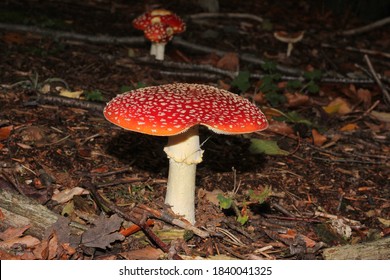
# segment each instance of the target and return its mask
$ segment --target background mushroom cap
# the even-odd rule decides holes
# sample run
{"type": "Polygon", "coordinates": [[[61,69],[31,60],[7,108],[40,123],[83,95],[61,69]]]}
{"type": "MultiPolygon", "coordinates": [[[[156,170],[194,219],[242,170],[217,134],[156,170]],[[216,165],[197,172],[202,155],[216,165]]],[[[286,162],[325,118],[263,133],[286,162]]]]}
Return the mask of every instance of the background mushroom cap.
{"type": "Polygon", "coordinates": [[[156,23],[149,25],[144,31],[144,36],[149,40],[152,42],[157,43],[166,43],[172,39],[173,37],[173,29],[169,25],[162,23],[156,23]]]}
{"type": "Polygon", "coordinates": [[[132,23],[134,28],[141,30],[145,30],[149,25],[157,23],[161,23],[166,24],[172,27],[174,33],[180,33],[185,32],[186,26],[183,20],[179,16],[168,10],[162,9],[157,9],[150,12],[147,12],[134,19],[132,23]]]}
{"type": "Polygon", "coordinates": [[[206,85],[196,84],[177,83],[158,86],[154,86],[138,89],[119,95],[110,101],[104,109],[104,115],[107,120],[123,128],[129,130],[157,136],[170,136],[185,132],[191,127],[199,124],[206,126],[215,132],[226,134],[236,134],[249,133],[266,129],[268,125],[266,117],[257,107],[246,99],[225,90],[206,85]]]}
{"type": "Polygon", "coordinates": [[[289,43],[294,43],[298,42],[303,39],[304,33],[306,32],[302,31],[293,33],[288,33],[284,31],[277,31],[275,32],[274,33],[274,37],[278,40],[282,42],[289,43]]]}

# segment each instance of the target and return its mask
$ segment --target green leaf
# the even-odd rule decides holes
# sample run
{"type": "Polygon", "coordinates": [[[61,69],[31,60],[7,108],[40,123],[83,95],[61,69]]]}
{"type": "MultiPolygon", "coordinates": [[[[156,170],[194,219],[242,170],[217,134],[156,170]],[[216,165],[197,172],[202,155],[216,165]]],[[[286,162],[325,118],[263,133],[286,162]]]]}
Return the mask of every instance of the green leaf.
{"type": "Polygon", "coordinates": [[[280,104],[285,102],[286,101],[286,97],[282,94],[275,91],[270,91],[266,93],[265,92],[265,97],[270,104],[275,107],[276,106],[280,104]]]}
{"type": "Polygon", "coordinates": [[[295,111],[291,111],[286,113],[285,114],[284,112],[282,116],[277,116],[273,117],[274,120],[281,121],[286,121],[292,123],[299,123],[304,124],[310,127],[314,124],[310,121],[304,118],[295,111]]]}
{"type": "Polygon", "coordinates": [[[318,93],[320,89],[318,85],[312,80],[308,82],[307,87],[308,91],[311,93],[318,93]]]}
{"type": "Polygon", "coordinates": [[[309,71],[304,73],[304,77],[309,80],[320,80],[322,76],[322,72],[319,70],[312,70],[314,71],[309,71]]]}
{"type": "Polygon", "coordinates": [[[229,209],[231,206],[233,201],[232,198],[227,197],[227,198],[222,195],[223,194],[218,194],[217,198],[219,202],[219,206],[223,209],[229,209]]]}
{"type": "Polygon", "coordinates": [[[272,73],[276,71],[276,62],[272,61],[265,61],[262,65],[261,63],[261,68],[265,71],[269,73],[272,73]]]}
{"type": "Polygon", "coordinates": [[[288,81],[286,87],[289,89],[298,89],[303,87],[303,83],[301,81],[297,80],[290,80],[292,81],[288,81]]]}
{"type": "Polygon", "coordinates": [[[264,140],[260,139],[252,138],[251,143],[249,147],[249,151],[253,154],[257,154],[276,155],[287,155],[290,153],[289,152],[279,148],[276,141],[270,140],[264,140]]]}
{"type": "Polygon", "coordinates": [[[98,90],[94,90],[90,91],[85,91],[84,94],[86,99],[90,101],[103,101],[103,94],[98,90]]]}
{"type": "Polygon", "coordinates": [[[264,203],[266,200],[271,194],[272,188],[267,186],[266,186],[263,191],[259,194],[255,194],[253,190],[250,189],[249,192],[249,196],[251,200],[255,200],[256,201],[260,204],[264,203]]]}
{"type": "Polygon", "coordinates": [[[247,71],[240,71],[235,79],[231,82],[231,86],[235,86],[236,87],[242,92],[244,92],[250,88],[250,81],[249,83],[250,73],[247,71]]]}
{"type": "Polygon", "coordinates": [[[244,215],[244,216],[239,215],[237,218],[237,221],[240,222],[241,225],[243,225],[248,221],[249,217],[248,215],[244,215]]]}

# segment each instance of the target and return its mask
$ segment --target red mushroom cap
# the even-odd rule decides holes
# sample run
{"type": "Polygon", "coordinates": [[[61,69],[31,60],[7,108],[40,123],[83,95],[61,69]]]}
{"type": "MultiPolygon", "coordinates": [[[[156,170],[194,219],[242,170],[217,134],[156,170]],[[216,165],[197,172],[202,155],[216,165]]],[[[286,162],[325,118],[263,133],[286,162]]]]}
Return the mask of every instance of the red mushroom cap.
{"type": "Polygon", "coordinates": [[[161,23],[156,23],[149,25],[144,31],[144,35],[146,38],[152,42],[157,43],[166,43],[172,39],[173,37],[173,31],[171,27],[169,25],[161,23]]]}
{"type": "MultiPolygon", "coordinates": [[[[160,21],[163,23],[167,24],[172,27],[173,30],[175,34],[184,32],[186,28],[186,26],[184,22],[180,17],[175,14],[169,14],[171,15],[160,16],[160,21]]],[[[153,22],[153,19],[152,20],[153,22]]]]}
{"type": "Polygon", "coordinates": [[[145,13],[140,16],[136,18],[132,21],[132,24],[135,29],[142,30],[142,31],[146,29],[145,28],[151,24],[151,20],[152,18],[151,13],[145,13]]]}
{"type": "Polygon", "coordinates": [[[147,87],[135,90],[119,95],[109,102],[103,112],[106,119],[111,122],[125,129],[151,135],[162,136],[172,136],[186,131],[191,127],[199,124],[204,125],[215,132],[225,134],[236,134],[249,133],[266,129],[269,126],[265,115],[254,105],[246,99],[225,90],[206,85],[196,84],[177,83],[158,86],[147,87]]]}
{"type": "Polygon", "coordinates": [[[156,23],[163,23],[167,24],[172,27],[174,33],[180,33],[185,31],[186,27],[185,23],[180,17],[168,10],[162,9],[157,9],[150,12],[147,12],[138,17],[134,19],[132,23],[134,28],[140,30],[144,30],[150,25],[156,23]]]}

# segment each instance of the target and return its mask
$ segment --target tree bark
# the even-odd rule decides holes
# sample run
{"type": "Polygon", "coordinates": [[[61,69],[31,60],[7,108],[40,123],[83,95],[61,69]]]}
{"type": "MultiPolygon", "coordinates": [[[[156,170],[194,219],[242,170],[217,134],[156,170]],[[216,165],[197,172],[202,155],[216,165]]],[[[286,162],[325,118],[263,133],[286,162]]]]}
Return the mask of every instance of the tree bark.
{"type": "Polygon", "coordinates": [[[25,232],[41,239],[45,236],[45,231],[49,228],[58,220],[60,216],[37,202],[25,196],[19,194],[15,192],[11,192],[4,189],[0,189],[0,211],[3,217],[0,218],[0,230],[2,231],[10,227],[22,227],[28,225],[31,227],[25,232]]]}
{"type": "Polygon", "coordinates": [[[358,244],[341,246],[337,247],[328,248],[323,251],[323,255],[324,259],[329,260],[390,260],[390,238],[383,238],[375,241],[358,244]]]}

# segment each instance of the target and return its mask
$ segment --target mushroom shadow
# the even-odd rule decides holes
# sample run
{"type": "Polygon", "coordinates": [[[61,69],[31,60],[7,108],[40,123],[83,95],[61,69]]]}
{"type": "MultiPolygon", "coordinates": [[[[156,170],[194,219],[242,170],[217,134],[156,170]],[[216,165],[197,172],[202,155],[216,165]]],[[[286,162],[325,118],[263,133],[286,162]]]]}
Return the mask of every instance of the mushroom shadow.
{"type": "Polygon", "coordinates": [[[203,157],[203,162],[200,164],[199,168],[208,168],[211,170],[218,172],[231,172],[233,167],[240,172],[248,172],[256,170],[262,167],[265,161],[265,157],[262,155],[249,153],[250,140],[240,135],[226,135],[216,134],[211,132],[207,133],[203,132],[201,135],[204,142],[202,149],[205,150],[203,157]]]}
{"type": "Polygon", "coordinates": [[[107,153],[119,159],[123,163],[130,165],[142,170],[153,173],[158,173],[162,171],[167,172],[168,164],[167,156],[163,150],[163,149],[167,142],[167,137],[159,137],[130,132],[126,131],[119,134],[112,138],[107,147],[107,153]]]}
{"type": "MultiPolygon", "coordinates": [[[[206,129],[201,129],[201,142],[204,142],[201,149],[205,150],[203,157],[203,162],[199,164],[199,169],[208,169],[217,172],[231,172],[233,166],[239,172],[248,172],[261,168],[265,160],[264,156],[252,154],[249,151],[250,140],[238,135],[226,135],[216,134],[206,129]]],[[[163,137],[153,136],[125,131],[118,134],[109,141],[107,149],[107,153],[119,159],[122,163],[127,164],[148,172],[155,173],[167,172],[168,166],[168,160],[167,156],[163,150],[167,142],[167,137],[163,137]]]]}

